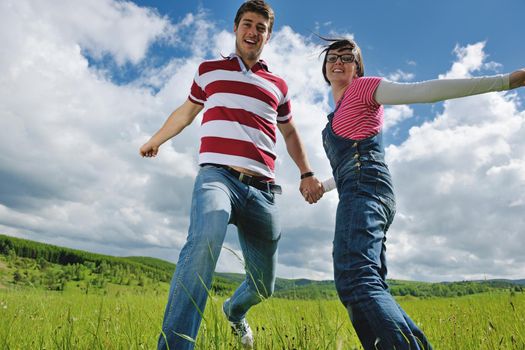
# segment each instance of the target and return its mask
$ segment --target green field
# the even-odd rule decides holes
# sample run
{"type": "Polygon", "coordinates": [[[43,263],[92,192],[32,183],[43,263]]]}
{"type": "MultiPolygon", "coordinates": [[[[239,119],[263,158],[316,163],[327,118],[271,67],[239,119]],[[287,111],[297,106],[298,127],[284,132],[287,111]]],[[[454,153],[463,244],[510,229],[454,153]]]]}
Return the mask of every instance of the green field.
{"type": "MultiPolygon", "coordinates": [[[[15,349],[155,349],[166,301],[169,281],[176,267],[172,263],[148,257],[113,257],[0,235],[0,350],[15,349]]],[[[422,329],[436,349],[455,350],[525,349],[525,305],[524,280],[497,280],[432,283],[390,280],[391,290],[403,307],[422,329]]],[[[251,310],[247,318],[255,332],[256,349],[314,350],[325,349],[361,349],[345,310],[338,300],[332,281],[291,280],[279,278],[276,283],[276,294],[251,310]]],[[[220,310],[223,301],[245,277],[241,274],[224,273],[215,275],[201,330],[196,341],[199,350],[240,348],[220,310]]]]}
{"type": "MultiPolygon", "coordinates": [[[[0,291],[0,349],[154,349],[162,318],[166,295],[165,291],[130,291],[116,286],[97,294],[86,294],[74,289],[62,292],[55,292],[22,288],[5,288],[0,291]]],[[[436,349],[525,349],[525,294],[498,292],[451,298],[434,298],[422,300],[413,298],[400,299],[400,303],[422,328],[436,349]]],[[[272,298],[250,310],[248,318],[255,332],[256,349],[360,349],[357,338],[340,303],[334,300],[289,300],[272,298]]],[[[205,318],[197,342],[197,349],[227,349],[238,348],[226,322],[219,310],[224,297],[211,297],[205,312],[205,318]]]]}

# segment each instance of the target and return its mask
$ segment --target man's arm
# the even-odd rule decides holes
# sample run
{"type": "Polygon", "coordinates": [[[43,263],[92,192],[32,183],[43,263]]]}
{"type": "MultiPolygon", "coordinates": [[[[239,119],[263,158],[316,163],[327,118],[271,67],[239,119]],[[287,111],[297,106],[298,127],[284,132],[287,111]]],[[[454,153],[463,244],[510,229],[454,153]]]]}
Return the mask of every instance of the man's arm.
{"type": "Polygon", "coordinates": [[[203,106],[192,102],[190,100],[186,100],[183,104],[170,114],[162,127],[151,137],[149,141],[140,148],[140,154],[144,157],[154,157],[157,155],[159,147],[165,142],[171,138],[177,135],[187,126],[192,123],[195,118],[203,108],[203,106]]]}
{"type": "MultiPolygon", "coordinates": [[[[278,124],[278,127],[285,141],[288,153],[299,169],[301,174],[312,172],[302,143],[292,120],[290,122],[282,124],[278,124]]],[[[309,176],[301,180],[299,190],[310,204],[315,203],[323,196],[323,189],[321,184],[315,176],[309,176]]]]}

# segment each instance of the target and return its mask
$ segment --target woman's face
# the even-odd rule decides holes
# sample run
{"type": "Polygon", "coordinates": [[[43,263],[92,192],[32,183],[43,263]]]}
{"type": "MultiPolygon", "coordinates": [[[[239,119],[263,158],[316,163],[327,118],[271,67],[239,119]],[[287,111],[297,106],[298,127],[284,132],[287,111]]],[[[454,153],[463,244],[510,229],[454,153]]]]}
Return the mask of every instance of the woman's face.
{"type": "Polygon", "coordinates": [[[326,75],[332,86],[333,84],[347,84],[357,77],[357,65],[355,61],[355,57],[352,53],[352,49],[349,47],[345,47],[334,50],[329,50],[326,58],[326,75]]]}

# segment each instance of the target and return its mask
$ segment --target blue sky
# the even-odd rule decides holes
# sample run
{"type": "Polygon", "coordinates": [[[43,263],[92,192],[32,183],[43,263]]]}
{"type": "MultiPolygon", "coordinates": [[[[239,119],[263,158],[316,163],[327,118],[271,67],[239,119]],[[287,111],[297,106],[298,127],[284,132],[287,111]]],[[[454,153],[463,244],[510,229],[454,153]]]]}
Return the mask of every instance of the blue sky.
{"type": "MultiPolygon", "coordinates": [[[[275,31],[286,25],[305,37],[312,37],[312,33],[329,36],[333,33],[351,33],[361,46],[366,61],[367,75],[388,76],[397,72],[409,74],[400,81],[414,81],[434,79],[449,67],[454,58],[453,50],[456,45],[462,46],[484,41],[489,60],[497,62],[501,65],[496,71],[505,72],[522,66],[525,49],[520,43],[519,25],[525,5],[521,0],[502,1],[496,5],[493,1],[459,1],[447,0],[438,2],[409,0],[405,1],[326,1],[322,7],[316,0],[300,1],[278,1],[270,2],[276,13],[275,31]]],[[[134,1],[139,5],[153,8],[163,16],[167,16],[174,22],[180,21],[189,13],[206,13],[205,17],[219,29],[231,30],[233,19],[241,1],[134,1]]],[[[415,122],[420,123],[440,104],[413,106],[417,116],[399,125],[399,131],[395,134],[386,135],[387,142],[397,144],[406,138],[408,130],[415,122]]],[[[161,64],[173,56],[183,57],[191,53],[178,46],[160,44],[150,50],[149,56],[158,58],[157,64],[161,64]]],[[[129,80],[136,77],[135,66],[115,71],[115,79],[129,80]]],[[[480,74],[495,73],[480,70],[480,74]]]]}
{"type": "MultiPolygon", "coordinates": [[[[233,47],[232,22],[240,1],[137,1],[91,0],[60,3],[48,0],[0,2],[0,148],[0,233],[112,255],[150,255],[175,262],[186,237],[192,185],[197,170],[198,120],[164,146],[156,160],[139,158],[138,149],[161,125],[170,112],[185,100],[195,71],[200,61],[230,52],[233,47]]],[[[488,278],[524,278],[525,258],[521,251],[525,237],[525,114],[523,90],[495,93],[435,104],[385,107],[385,133],[387,157],[397,191],[397,216],[388,234],[389,278],[436,281],[488,278]]],[[[525,8],[523,1],[407,1],[317,2],[272,1],[277,17],[272,39],[262,54],[274,72],[286,78],[291,92],[294,118],[305,143],[314,170],[322,179],[331,175],[319,135],[332,105],[330,91],[321,77],[319,56],[321,42],[312,33],[353,36],[363,48],[367,74],[404,82],[505,73],[523,66],[525,52],[520,25],[525,8]]],[[[281,277],[327,279],[332,277],[331,246],[337,198],[334,190],[313,207],[303,202],[298,190],[298,175],[280,139],[278,145],[277,181],[285,188],[280,200],[283,231],[277,275],[281,277]]],[[[243,271],[236,257],[225,249],[216,268],[220,271],[243,271]]],[[[240,253],[234,229],[230,229],[224,245],[240,253]]]]}

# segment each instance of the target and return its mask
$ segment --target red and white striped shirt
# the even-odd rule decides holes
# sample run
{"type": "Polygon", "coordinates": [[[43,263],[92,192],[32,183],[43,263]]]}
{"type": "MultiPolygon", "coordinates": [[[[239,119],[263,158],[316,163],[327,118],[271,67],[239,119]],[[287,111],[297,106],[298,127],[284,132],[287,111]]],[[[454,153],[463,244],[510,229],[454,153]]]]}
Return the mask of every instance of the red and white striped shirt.
{"type": "Polygon", "coordinates": [[[374,100],[374,93],[382,79],[378,77],[359,77],[352,81],[337,104],[332,123],[334,133],[345,138],[355,140],[360,140],[376,134],[381,130],[383,123],[383,107],[374,100]]]}
{"type": "Polygon", "coordinates": [[[193,103],[205,105],[201,129],[201,144],[199,154],[199,164],[210,163],[242,167],[257,172],[270,179],[274,178],[275,161],[276,127],[277,123],[288,123],[291,119],[291,106],[288,94],[288,87],[283,79],[269,72],[266,63],[260,59],[249,71],[237,55],[233,54],[222,59],[202,62],[194,78],[189,98],[193,103]]]}

